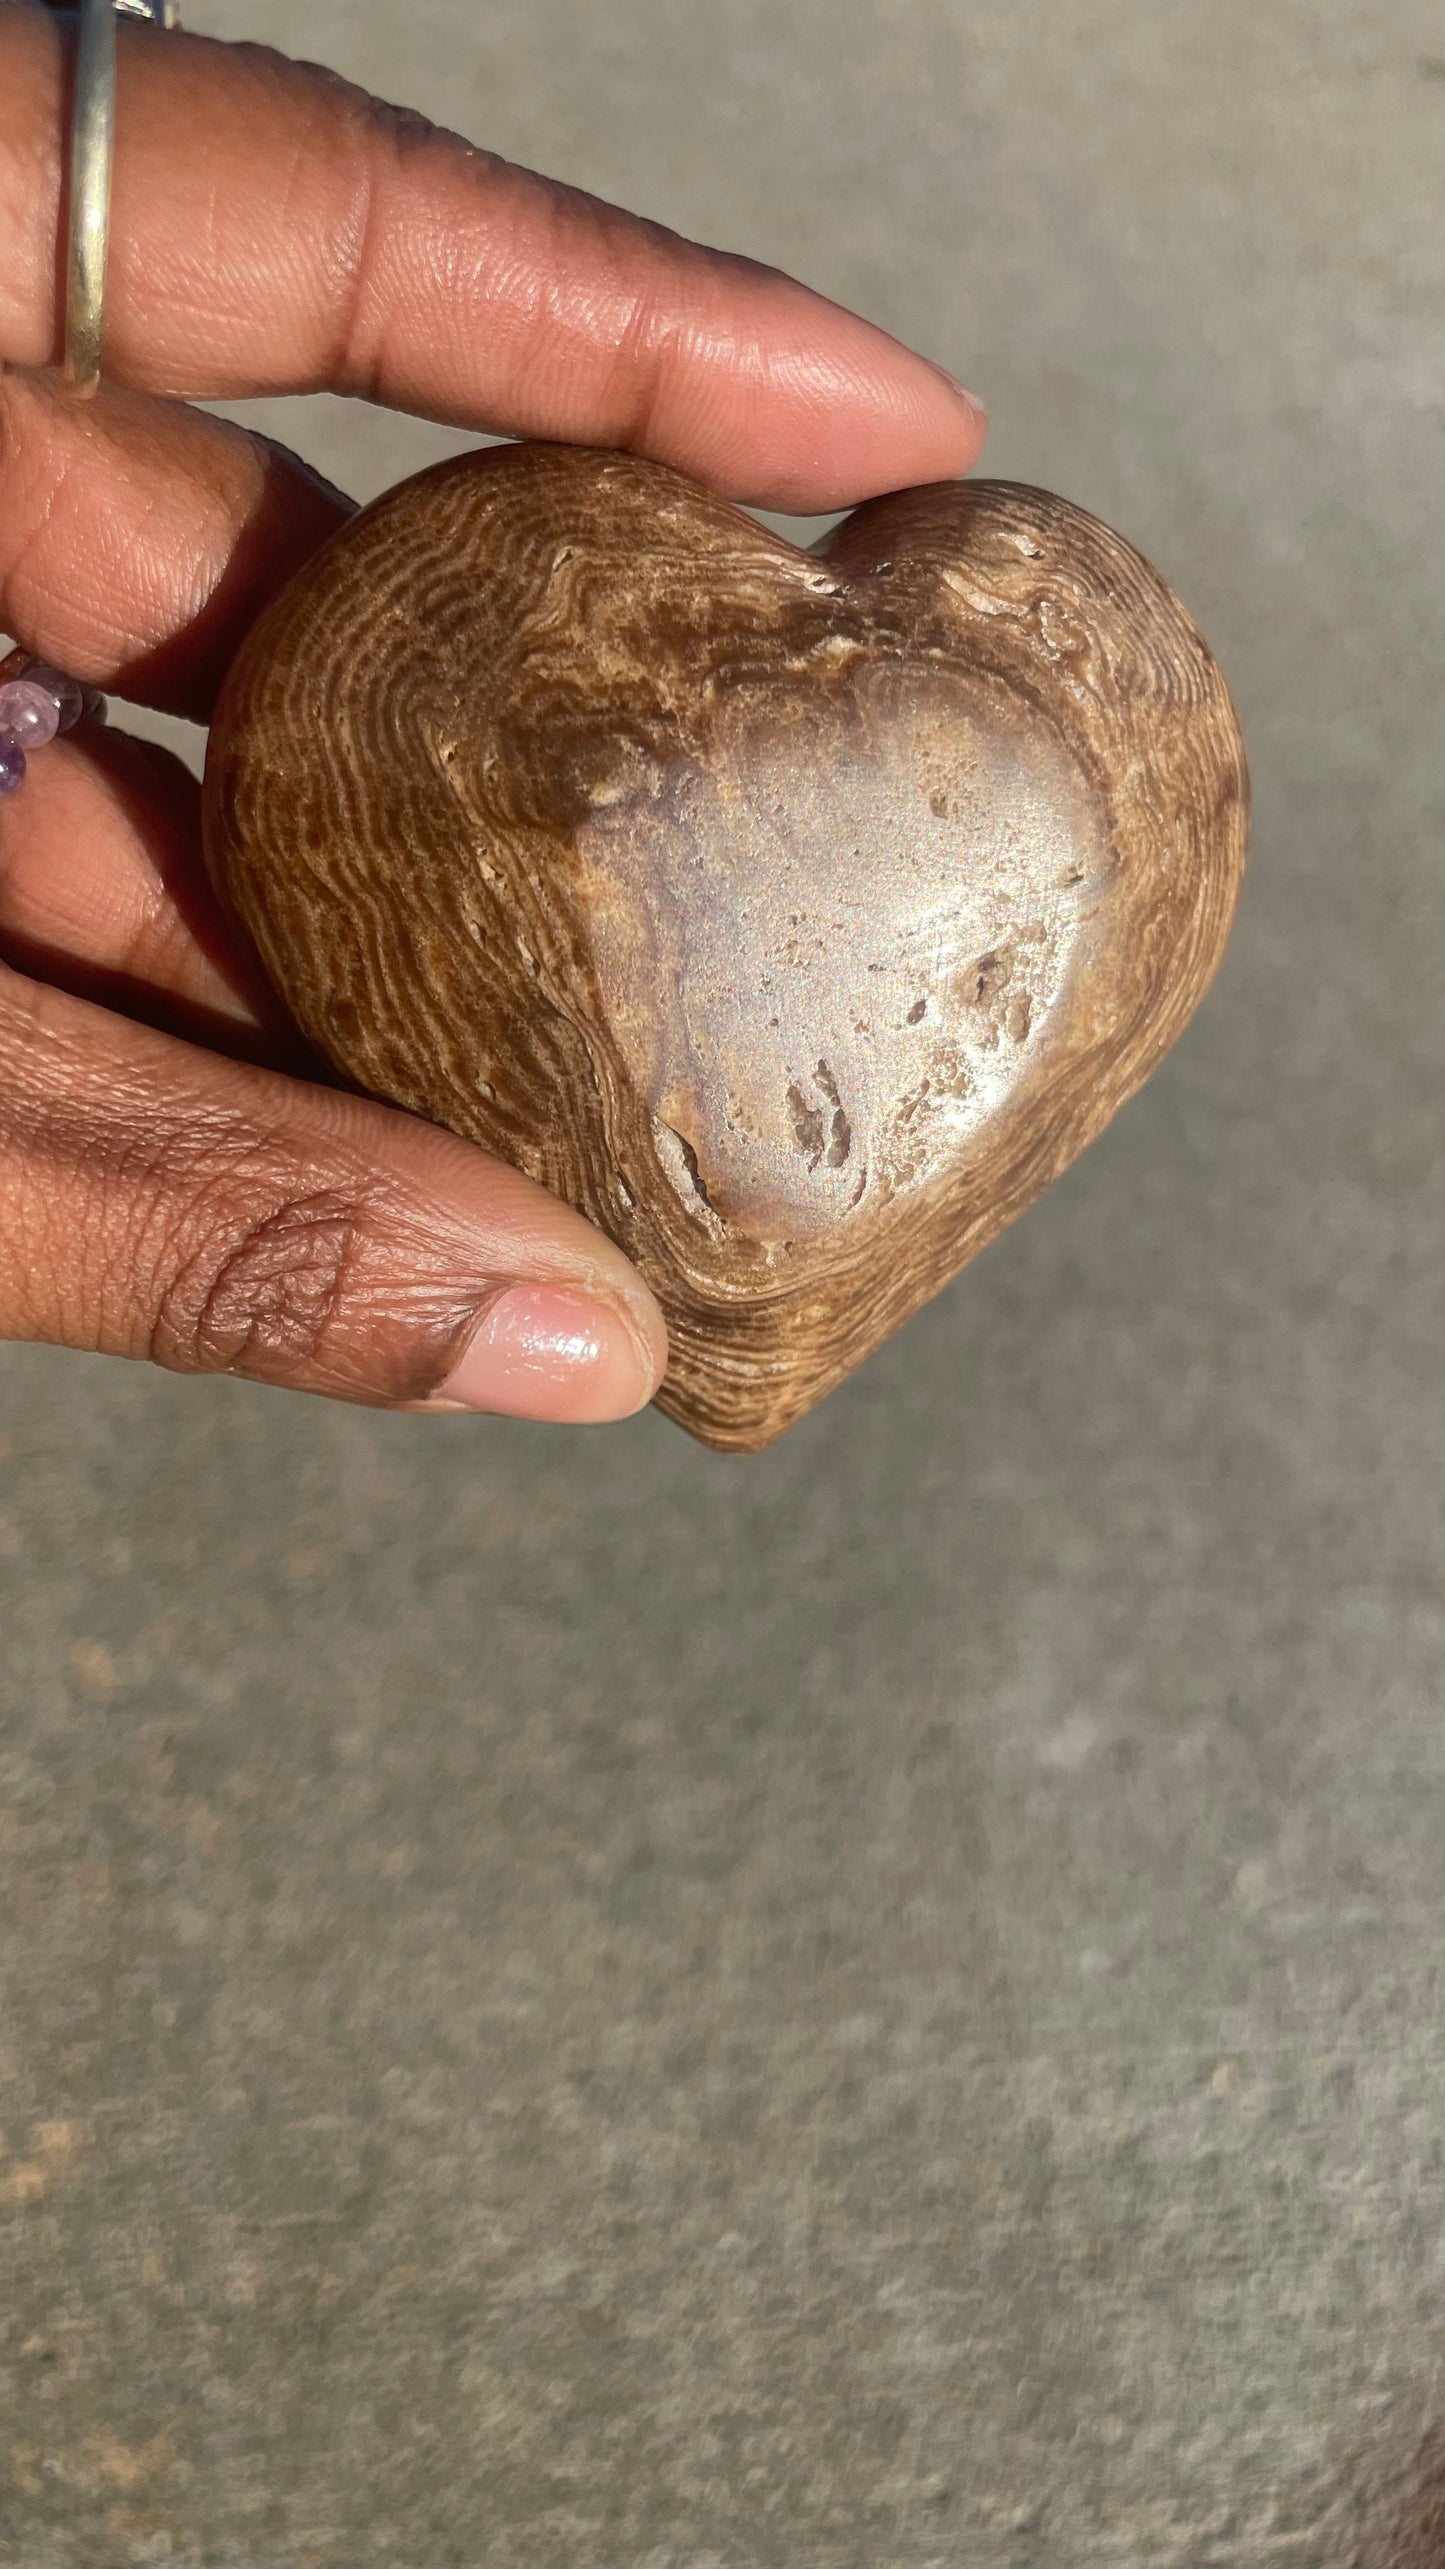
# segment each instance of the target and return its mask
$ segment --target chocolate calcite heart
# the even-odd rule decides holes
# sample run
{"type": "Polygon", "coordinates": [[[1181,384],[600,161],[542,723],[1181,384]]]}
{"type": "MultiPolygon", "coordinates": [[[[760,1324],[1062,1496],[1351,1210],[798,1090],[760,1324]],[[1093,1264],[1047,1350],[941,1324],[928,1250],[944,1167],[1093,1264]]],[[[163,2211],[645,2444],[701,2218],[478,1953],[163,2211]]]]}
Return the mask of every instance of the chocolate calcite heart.
{"type": "Polygon", "coordinates": [[[587,1214],[628,1251],[661,1300],[672,1349],[661,1405],[709,1445],[754,1449],[785,1430],[1035,1198],[1137,1088],[1187,1022],[1219,958],[1235,901],[1246,839],[1247,771],[1229,695],[1206,646],[1168,587],[1117,534],[1055,496],[1007,483],[947,483],[871,501],[806,553],[664,467],[609,452],[524,444],[481,451],[420,474],[349,522],[262,617],[229,676],[210,739],[204,813],[210,868],[302,1028],[349,1079],[502,1155],[587,1214]]]}

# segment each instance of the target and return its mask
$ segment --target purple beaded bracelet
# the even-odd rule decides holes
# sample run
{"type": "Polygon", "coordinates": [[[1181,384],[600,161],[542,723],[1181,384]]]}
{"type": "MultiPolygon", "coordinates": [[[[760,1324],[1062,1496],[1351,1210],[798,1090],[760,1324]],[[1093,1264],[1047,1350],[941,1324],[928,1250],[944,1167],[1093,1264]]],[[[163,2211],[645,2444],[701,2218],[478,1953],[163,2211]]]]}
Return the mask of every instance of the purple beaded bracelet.
{"type": "Polygon", "coordinates": [[[0,742],[0,798],[16,790],[25,778],[28,754],[49,744],[56,736],[72,729],[85,713],[97,713],[104,700],[47,662],[29,659],[14,667],[19,655],[10,655],[0,670],[0,742]]]}

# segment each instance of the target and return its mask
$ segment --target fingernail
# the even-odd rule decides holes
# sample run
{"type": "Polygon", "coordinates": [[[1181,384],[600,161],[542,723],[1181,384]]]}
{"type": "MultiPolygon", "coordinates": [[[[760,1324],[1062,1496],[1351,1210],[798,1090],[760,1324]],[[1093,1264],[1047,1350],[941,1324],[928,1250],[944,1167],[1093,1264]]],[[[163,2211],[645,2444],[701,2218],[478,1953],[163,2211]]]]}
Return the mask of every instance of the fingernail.
{"type": "Polygon", "coordinates": [[[467,1409],[555,1422],[590,1423],[624,1418],[643,1406],[655,1389],[654,1371],[641,1343],[618,1312],[581,1294],[550,1286],[513,1286],[491,1305],[450,1376],[438,1387],[434,1400],[467,1409]]]}
{"type": "Polygon", "coordinates": [[[940,375],[946,384],[983,423],[987,423],[988,413],[985,402],[947,370],[933,361],[929,361],[936,373],[940,375]]]}

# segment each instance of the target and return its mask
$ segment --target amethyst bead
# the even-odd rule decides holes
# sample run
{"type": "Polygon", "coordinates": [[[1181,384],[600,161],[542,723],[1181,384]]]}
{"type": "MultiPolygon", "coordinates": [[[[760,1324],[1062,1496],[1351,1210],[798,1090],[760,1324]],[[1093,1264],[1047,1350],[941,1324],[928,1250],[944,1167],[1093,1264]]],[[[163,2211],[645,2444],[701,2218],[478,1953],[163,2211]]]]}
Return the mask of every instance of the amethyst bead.
{"type": "Polygon", "coordinates": [[[27,764],[24,751],[17,746],[0,741],[0,797],[11,793],[23,782],[27,764]]]}
{"type": "Polygon", "coordinates": [[[60,730],[60,713],[54,694],[27,672],[24,676],[0,684],[0,743],[30,751],[46,746],[60,730]]]}
{"type": "Polygon", "coordinates": [[[25,672],[21,683],[41,687],[54,701],[57,711],[57,730],[62,733],[69,731],[79,720],[85,708],[85,691],[79,682],[50,664],[35,661],[25,672]]]}

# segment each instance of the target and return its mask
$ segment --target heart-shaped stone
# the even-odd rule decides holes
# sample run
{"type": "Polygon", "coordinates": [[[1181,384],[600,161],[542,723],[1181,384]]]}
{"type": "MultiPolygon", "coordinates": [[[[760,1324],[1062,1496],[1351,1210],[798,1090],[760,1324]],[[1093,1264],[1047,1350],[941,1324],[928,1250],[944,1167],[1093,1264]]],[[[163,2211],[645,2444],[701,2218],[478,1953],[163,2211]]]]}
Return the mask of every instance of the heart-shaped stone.
{"type": "Polygon", "coordinates": [[[1201,637],[1162,580],[1118,535],[1054,495],[1008,483],[952,482],[869,502],[807,553],[664,467],[612,453],[534,444],[482,450],[407,481],[347,524],[263,616],[227,679],[206,762],[205,825],[209,865],[305,1033],[353,1081],[499,1153],[587,1214],[627,1250],[660,1298],[672,1341],[662,1406],[708,1444],[751,1450],[792,1424],[1058,1175],[1155,1066],[1200,999],[1227,935],[1244,853],[1248,780],[1229,694],[1201,637]]]}

